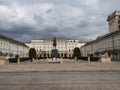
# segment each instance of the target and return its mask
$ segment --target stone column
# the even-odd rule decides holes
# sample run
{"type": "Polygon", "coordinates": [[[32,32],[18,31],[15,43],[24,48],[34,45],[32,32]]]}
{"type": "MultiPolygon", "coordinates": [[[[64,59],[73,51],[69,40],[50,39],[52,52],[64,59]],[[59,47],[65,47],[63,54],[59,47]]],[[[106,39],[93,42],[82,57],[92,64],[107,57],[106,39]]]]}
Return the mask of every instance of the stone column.
{"type": "Polygon", "coordinates": [[[46,52],[46,60],[48,58],[48,54],[46,52]]]}
{"type": "Polygon", "coordinates": [[[63,57],[65,57],[65,53],[63,53],[63,57]]]}
{"type": "Polygon", "coordinates": [[[49,58],[49,52],[47,55],[47,58],[49,58]]]}
{"type": "Polygon", "coordinates": [[[51,57],[51,53],[49,53],[49,57],[51,57]]]}
{"type": "Polygon", "coordinates": [[[69,58],[69,53],[66,53],[67,58],[69,58]]]}
{"type": "Polygon", "coordinates": [[[60,56],[61,59],[61,53],[59,54],[60,56]]]}

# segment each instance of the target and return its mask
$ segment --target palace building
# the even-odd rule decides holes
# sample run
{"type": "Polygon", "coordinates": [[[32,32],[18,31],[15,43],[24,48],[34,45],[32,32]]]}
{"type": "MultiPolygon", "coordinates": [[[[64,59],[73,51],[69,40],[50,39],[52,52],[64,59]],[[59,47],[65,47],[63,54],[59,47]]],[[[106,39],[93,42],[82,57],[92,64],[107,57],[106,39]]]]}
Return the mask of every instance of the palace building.
{"type": "MultiPolygon", "coordinates": [[[[84,42],[80,42],[79,40],[72,40],[65,38],[56,38],[56,40],[57,44],[56,49],[58,49],[58,57],[64,57],[62,58],[66,57],[70,58],[73,57],[73,51],[75,47],[78,47],[79,48],[85,44],[84,42]]],[[[47,57],[49,57],[47,58],[51,57],[51,51],[53,48],[53,39],[49,38],[43,38],[45,39],[31,40],[31,42],[24,43],[30,48],[35,48],[37,52],[37,57],[42,57],[40,58],[44,57],[42,58],[47,57]]]]}
{"type": "Polygon", "coordinates": [[[29,50],[28,46],[25,45],[25,44],[18,41],[12,39],[3,35],[0,35],[0,57],[9,57],[7,58],[12,57],[12,58],[15,57],[17,55],[20,57],[28,57],[28,50],[29,50]]]}
{"type": "Polygon", "coordinates": [[[81,48],[82,55],[85,56],[91,55],[100,56],[102,54],[108,53],[108,54],[111,58],[113,60],[120,60],[120,11],[115,11],[115,12],[108,16],[107,20],[109,24],[109,33],[106,34],[102,36],[97,37],[97,39],[89,42],[87,43],[83,46],[81,48]]]}

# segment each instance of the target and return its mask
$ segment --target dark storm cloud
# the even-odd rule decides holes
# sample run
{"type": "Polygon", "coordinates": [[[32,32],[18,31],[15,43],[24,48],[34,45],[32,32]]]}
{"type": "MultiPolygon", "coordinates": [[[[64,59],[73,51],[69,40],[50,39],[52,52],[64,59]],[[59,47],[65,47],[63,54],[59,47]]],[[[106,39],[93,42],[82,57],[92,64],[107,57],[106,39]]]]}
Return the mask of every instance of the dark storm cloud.
{"type": "Polygon", "coordinates": [[[37,38],[37,39],[41,38],[52,37],[56,36],[57,37],[64,37],[74,39],[86,40],[91,39],[89,40],[94,39],[98,36],[104,34],[108,32],[108,28],[106,20],[107,16],[113,12],[115,10],[119,10],[120,6],[119,5],[120,1],[118,0],[112,0],[114,1],[106,0],[0,0],[0,33],[11,37],[17,40],[24,41],[24,42],[33,39],[37,38]]]}
{"type": "Polygon", "coordinates": [[[2,1],[1,2],[0,0],[0,5],[4,5],[9,3],[2,1]]]}
{"type": "Polygon", "coordinates": [[[34,31],[33,30],[34,28],[25,26],[24,27],[22,26],[22,27],[19,27],[19,26],[14,26],[15,27],[8,31],[8,30],[5,30],[5,29],[0,29],[0,32],[5,34],[4,35],[8,36],[8,37],[14,38],[15,40],[23,41],[24,42],[24,36],[28,36],[28,37],[25,38],[26,40],[31,40],[32,38],[30,37],[29,36],[31,36],[34,35],[34,31]],[[28,37],[29,37],[29,38],[28,37]]]}

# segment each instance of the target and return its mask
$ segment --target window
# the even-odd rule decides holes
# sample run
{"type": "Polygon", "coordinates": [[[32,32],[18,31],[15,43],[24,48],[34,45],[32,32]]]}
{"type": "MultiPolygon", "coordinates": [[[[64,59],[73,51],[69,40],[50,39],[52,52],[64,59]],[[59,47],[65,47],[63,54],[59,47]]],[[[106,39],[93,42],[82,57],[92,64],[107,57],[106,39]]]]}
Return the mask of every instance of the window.
{"type": "Polygon", "coordinates": [[[119,38],[118,44],[120,47],[120,40],[119,38]]]}
{"type": "Polygon", "coordinates": [[[118,20],[118,24],[120,24],[120,20],[118,20]]]}
{"type": "Polygon", "coordinates": [[[118,29],[120,29],[120,25],[119,24],[118,29]]]}

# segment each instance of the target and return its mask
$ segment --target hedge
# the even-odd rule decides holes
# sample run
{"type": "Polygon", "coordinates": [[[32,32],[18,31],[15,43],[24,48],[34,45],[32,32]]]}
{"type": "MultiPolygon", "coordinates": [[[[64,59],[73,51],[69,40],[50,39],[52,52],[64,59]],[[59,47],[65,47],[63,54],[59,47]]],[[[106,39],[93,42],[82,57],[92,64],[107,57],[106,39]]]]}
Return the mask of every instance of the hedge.
{"type": "Polygon", "coordinates": [[[29,52],[29,56],[32,60],[32,58],[36,58],[36,52],[35,48],[30,48],[29,52]]]}
{"type": "MultiPolygon", "coordinates": [[[[101,58],[98,57],[90,57],[90,61],[97,61],[101,58]]],[[[88,58],[89,57],[82,57],[82,56],[78,59],[86,60],[87,62],[88,58]]]]}
{"type": "MultiPolygon", "coordinates": [[[[17,58],[10,58],[8,59],[10,63],[17,63],[17,58]]],[[[25,58],[20,58],[20,62],[31,60],[29,57],[23,57],[25,58]]]]}
{"type": "Polygon", "coordinates": [[[82,57],[82,56],[78,59],[87,60],[88,60],[88,57],[82,57]]]}
{"type": "Polygon", "coordinates": [[[73,55],[74,59],[75,57],[80,58],[81,57],[81,53],[79,48],[77,47],[75,48],[74,49],[73,55]]]}
{"type": "Polygon", "coordinates": [[[10,63],[17,63],[17,58],[10,58],[8,59],[10,63]]]}

